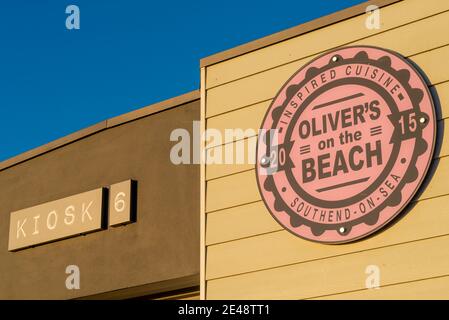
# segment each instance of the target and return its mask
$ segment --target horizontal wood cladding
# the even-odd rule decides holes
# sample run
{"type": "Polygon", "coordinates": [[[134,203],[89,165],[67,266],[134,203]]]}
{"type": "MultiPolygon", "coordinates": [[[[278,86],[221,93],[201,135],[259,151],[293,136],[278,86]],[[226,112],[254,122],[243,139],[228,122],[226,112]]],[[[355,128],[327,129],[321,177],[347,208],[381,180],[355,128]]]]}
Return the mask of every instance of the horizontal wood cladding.
{"type": "MultiPolygon", "coordinates": [[[[206,212],[215,211],[261,200],[256,183],[255,171],[251,170],[233,175],[210,181],[207,184],[206,207],[206,212]]],[[[435,173],[429,183],[424,190],[416,199],[420,200],[449,194],[449,157],[444,157],[434,162],[435,173]]]]}
{"type": "MultiPolygon", "coordinates": [[[[378,265],[381,273],[381,286],[441,276],[449,274],[449,250],[441,250],[449,245],[449,236],[442,236],[359,252],[318,260],[287,265],[255,272],[241,274],[208,281],[207,286],[208,299],[302,299],[357,290],[365,289],[366,274],[365,270],[368,265],[378,265]]],[[[323,248],[332,246],[321,245],[323,248]]],[[[271,258],[265,255],[266,260],[271,258]]],[[[237,255],[234,262],[238,260],[237,255]]]]}
{"type": "Polygon", "coordinates": [[[226,129],[241,129],[246,132],[230,141],[216,141],[205,146],[208,159],[231,153],[235,161],[237,148],[244,150],[243,162],[231,164],[209,163],[206,167],[206,198],[205,202],[206,220],[206,299],[330,299],[449,298],[449,251],[443,252],[449,241],[449,135],[446,131],[449,121],[449,53],[449,2],[436,0],[423,2],[419,0],[405,0],[381,8],[381,30],[369,30],[363,25],[367,15],[361,15],[206,67],[206,113],[203,119],[208,129],[215,129],[224,135],[226,129]],[[383,47],[396,51],[408,58],[427,74],[430,89],[438,94],[439,102],[437,113],[439,128],[438,146],[427,182],[404,212],[389,225],[373,235],[360,241],[341,245],[323,245],[300,239],[282,228],[271,216],[262,201],[257,186],[254,165],[257,131],[273,97],[291,75],[319,54],[343,45],[367,45],[383,47]],[[369,290],[365,289],[366,265],[377,264],[381,271],[381,289],[369,290]]]}
{"type": "Polygon", "coordinates": [[[283,229],[270,215],[262,201],[259,201],[232,208],[209,213],[207,216],[206,244],[209,245],[257,235],[274,231],[283,230],[283,229]]]}
{"type": "MultiPolygon", "coordinates": [[[[377,30],[368,30],[365,26],[366,15],[361,15],[302,35],[223,62],[207,67],[207,89],[229,82],[233,81],[301,59],[305,58],[309,59],[314,55],[339,46],[353,44],[358,41],[371,42],[374,37],[381,38],[387,33],[406,25],[449,9],[449,2],[438,0],[406,0],[381,8],[381,28],[377,30]]],[[[391,44],[393,49],[394,45],[411,39],[415,41],[423,34],[418,32],[415,38],[413,34],[399,31],[401,36],[391,44]]],[[[428,34],[424,34],[427,40],[431,38],[439,38],[428,34]]]]}
{"type": "Polygon", "coordinates": [[[311,300],[362,300],[449,300],[449,276],[440,276],[435,278],[423,279],[402,283],[395,284],[373,289],[366,289],[332,295],[328,295],[319,297],[311,298],[311,300]]]}
{"type": "MultiPolygon", "coordinates": [[[[449,34],[440,30],[449,30],[449,12],[445,12],[403,27],[410,30],[405,33],[406,30],[395,29],[396,34],[387,37],[388,33],[378,35],[379,39],[365,39],[357,44],[380,46],[394,50],[409,58],[424,70],[433,84],[443,82],[447,77],[449,66],[440,63],[442,57],[446,57],[449,50],[447,47],[437,50],[429,51],[449,44],[449,34]],[[430,34],[440,32],[437,36],[429,36],[430,34]],[[420,35],[424,28],[425,32],[420,35]]],[[[207,90],[207,104],[206,117],[209,118],[223,113],[271,99],[293,73],[310,61],[314,57],[310,57],[258,73],[250,76],[218,87],[207,90]]]]}
{"type": "MultiPolygon", "coordinates": [[[[278,231],[283,229],[271,216],[262,201],[263,200],[254,200],[256,201],[245,204],[212,212],[207,215],[207,233],[206,244],[208,245],[225,242],[271,232],[278,231]]],[[[448,189],[447,193],[449,194],[449,183],[444,186],[448,189]]]]}
{"type": "MultiPolygon", "coordinates": [[[[277,231],[215,245],[208,247],[207,279],[211,279],[277,267],[284,265],[322,259],[334,256],[345,255],[352,252],[365,251],[370,249],[382,247],[444,235],[449,235],[449,196],[444,196],[417,202],[411,206],[412,210],[398,219],[396,223],[368,238],[362,241],[340,245],[325,245],[299,239],[281,228],[277,231]]],[[[251,220],[251,213],[249,216],[241,215],[240,224],[259,224],[258,220],[251,220]]],[[[260,208],[261,213],[270,216],[266,209],[260,208]]]]}

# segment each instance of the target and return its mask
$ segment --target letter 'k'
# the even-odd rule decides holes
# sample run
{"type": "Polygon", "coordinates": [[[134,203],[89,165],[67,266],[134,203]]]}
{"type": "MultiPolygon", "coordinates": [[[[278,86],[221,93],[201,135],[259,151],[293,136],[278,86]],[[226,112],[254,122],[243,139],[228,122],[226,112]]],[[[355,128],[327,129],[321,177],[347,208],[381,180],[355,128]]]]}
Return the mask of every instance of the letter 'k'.
{"type": "Polygon", "coordinates": [[[87,206],[86,208],[85,203],[82,204],[82,223],[84,223],[85,216],[87,215],[87,216],[91,222],[92,218],[89,212],[88,211],[93,203],[93,201],[91,201],[87,206]]]}
{"type": "Polygon", "coordinates": [[[17,222],[17,229],[16,238],[19,239],[20,233],[21,232],[24,238],[25,236],[26,238],[26,233],[24,231],[23,227],[27,220],[27,218],[25,218],[21,224],[21,222],[19,219],[17,222]]]}

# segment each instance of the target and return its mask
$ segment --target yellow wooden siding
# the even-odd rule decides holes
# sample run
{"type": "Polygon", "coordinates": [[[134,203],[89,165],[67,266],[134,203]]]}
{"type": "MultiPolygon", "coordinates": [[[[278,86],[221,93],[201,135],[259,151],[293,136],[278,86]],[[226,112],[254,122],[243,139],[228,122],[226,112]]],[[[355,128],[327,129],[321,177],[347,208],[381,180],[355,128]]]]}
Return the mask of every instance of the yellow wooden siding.
{"type": "MultiPolygon", "coordinates": [[[[385,32],[449,9],[449,2],[438,0],[407,0],[381,8],[381,28],[377,30],[368,30],[365,26],[366,15],[362,15],[352,18],[277,44],[263,48],[235,58],[208,67],[207,88],[215,86],[238,79],[300,59],[307,58],[332,48],[344,45],[349,45],[358,40],[367,38],[367,41],[375,35],[382,36],[385,32]]],[[[425,35],[426,38],[437,38],[430,35],[425,35]]]]}
{"type": "Polygon", "coordinates": [[[271,216],[266,209],[262,201],[248,204],[229,209],[214,212],[207,215],[206,244],[209,245],[247,237],[278,230],[282,230],[282,228],[271,216]]]}
{"type": "MultiPolygon", "coordinates": [[[[258,201],[230,208],[212,212],[207,215],[207,237],[206,244],[208,245],[230,241],[276,231],[283,230],[283,227],[276,222],[271,216],[261,200],[258,201]]],[[[449,194],[449,184],[446,185],[448,189],[447,193],[449,194]]]]}
{"type": "Polygon", "coordinates": [[[200,300],[200,292],[199,288],[195,287],[195,288],[182,289],[175,291],[168,292],[160,294],[158,294],[155,296],[149,296],[148,298],[151,300],[200,300]]]}
{"type": "MultiPolygon", "coordinates": [[[[417,202],[410,214],[406,214],[390,227],[362,241],[340,245],[327,245],[301,240],[297,237],[284,230],[269,233],[215,245],[209,246],[207,252],[208,258],[206,278],[211,279],[223,277],[229,275],[244,273],[312,260],[316,260],[370,249],[429,238],[434,236],[449,235],[449,196],[445,196],[417,202]]],[[[242,216],[242,223],[253,222],[242,216]]],[[[263,214],[270,215],[267,211],[263,210],[263,214]]]]}
{"type": "MultiPolygon", "coordinates": [[[[206,298],[211,299],[260,299],[298,299],[318,297],[342,298],[373,297],[387,298],[397,296],[403,288],[417,288],[406,297],[413,297],[413,292],[431,297],[442,297],[437,294],[427,294],[427,286],[436,286],[436,292],[443,292],[443,283],[429,278],[449,275],[449,253],[440,252],[449,242],[449,133],[444,132],[440,151],[432,165],[437,168],[428,185],[410,206],[411,211],[375,235],[357,242],[335,246],[318,244],[300,239],[286,231],[274,220],[264,206],[258,191],[253,163],[233,164],[206,164],[206,236],[206,298]],[[385,293],[372,293],[365,289],[365,266],[376,263],[381,269],[381,285],[386,287],[376,291],[385,293]]],[[[251,129],[246,136],[235,139],[245,152],[244,159],[254,156],[257,131],[273,96],[291,75],[315,56],[333,47],[350,44],[373,45],[392,49],[408,57],[425,71],[434,90],[438,92],[442,110],[438,117],[445,128],[449,125],[449,70],[449,33],[449,2],[437,0],[423,2],[419,0],[406,0],[381,9],[382,29],[372,31],[364,27],[365,14],[241,56],[207,67],[205,75],[206,114],[203,118],[208,129],[213,128],[224,134],[225,129],[251,129]]],[[[213,156],[225,154],[225,147],[235,152],[237,144],[218,142],[207,146],[207,153],[213,156]]]]}
{"type": "MultiPolygon", "coordinates": [[[[254,136],[254,133],[257,133],[264,116],[272,100],[271,97],[269,100],[258,103],[257,104],[241,108],[228,113],[223,114],[207,119],[207,128],[213,129],[219,131],[224,138],[225,130],[241,129],[244,130],[251,129],[251,131],[242,138],[246,138],[254,136]]],[[[209,143],[208,148],[216,147],[221,144],[217,144],[209,143]]],[[[238,139],[234,139],[231,141],[235,141],[238,139]]]]}
{"type": "MultiPolygon", "coordinates": [[[[261,199],[257,186],[255,174],[254,170],[244,172],[207,182],[206,207],[206,212],[215,211],[257,201],[261,199]]],[[[436,166],[436,171],[433,177],[419,199],[425,199],[433,197],[445,195],[449,193],[449,157],[445,157],[433,162],[436,166]]]]}
{"type": "MultiPolygon", "coordinates": [[[[207,91],[207,103],[206,118],[223,113],[271,99],[272,99],[277,92],[291,75],[311,59],[307,59],[295,62],[248,77],[207,91]]],[[[430,41],[417,38],[414,42],[404,43],[403,49],[397,51],[417,63],[426,73],[432,84],[440,83],[448,79],[449,64],[440,62],[445,60],[449,51],[449,46],[440,47],[449,43],[449,33],[445,32],[441,32],[441,36],[428,38],[433,39],[440,39],[435,44],[427,49],[431,49],[431,51],[421,51],[426,49],[419,46],[419,51],[412,47],[418,47],[414,44],[430,41]]],[[[449,12],[427,19],[432,21],[438,17],[444,16],[447,25],[444,30],[449,30],[449,12]]],[[[393,44],[385,44],[384,47],[389,48],[393,44]]],[[[440,29],[432,29],[433,33],[440,29]]]]}
{"type": "MultiPolygon", "coordinates": [[[[365,289],[367,275],[365,272],[368,265],[378,265],[381,271],[380,277],[381,285],[386,285],[440,276],[449,275],[449,250],[445,250],[449,245],[449,236],[442,236],[419,241],[406,243],[312,261],[293,264],[265,270],[237,275],[208,281],[207,286],[208,299],[302,299],[356,290],[365,289]]],[[[234,261],[238,260],[241,256],[236,256],[234,261]]],[[[264,257],[270,260],[270,255],[264,257]]],[[[320,245],[325,248],[330,246],[320,245]]]]}
{"type": "Polygon", "coordinates": [[[426,279],[391,285],[374,289],[368,289],[332,295],[313,298],[310,300],[393,300],[449,300],[449,276],[443,276],[434,278],[426,279]]]}
{"type": "Polygon", "coordinates": [[[230,143],[206,150],[207,152],[213,154],[220,155],[224,163],[226,153],[229,154],[229,158],[234,161],[237,159],[237,154],[243,155],[242,160],[245,160],[239,163],[235,162],[234,164],[218,163],[209,164],[206,169],[206,180],[209,180],[219,178],[223,176],[251,169],[255,167],[255,159],[256,153],[257,137],[255,136],[234,143],[230,143]]]}
{"type": "Polygon", "coordinates": [[[206,188],[206,212],[209,212],[232,207],[247,203],[254,202],[261,199],[258,190],[255,178],[255,174],[254,170],[241,173],[210,181],[207,182],[206,188]]]}

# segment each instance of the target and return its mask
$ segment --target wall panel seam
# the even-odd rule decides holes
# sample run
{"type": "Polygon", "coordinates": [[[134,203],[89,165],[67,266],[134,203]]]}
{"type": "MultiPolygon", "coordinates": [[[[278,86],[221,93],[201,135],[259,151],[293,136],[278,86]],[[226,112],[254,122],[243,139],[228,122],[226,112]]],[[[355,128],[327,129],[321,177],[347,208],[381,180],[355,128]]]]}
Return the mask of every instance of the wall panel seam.
{"type": "Polygon", "coordinates": [[[378,250],[382,250],[387,248],[425,241],[440,238],[449,237],[449,233],[447,234],[437,235],[435,236],[424,238],[407,241],[383,246],[376,247],[344,253],[342,254],[333,255],[320,258],[307,260],[288,263],[254,270],[232,274],[229,274],[224,276],[207,278],[205,279],[208,281],[220,280],[228,278],[237,277],[248,274],[262,272],[270,270],[280,269],[285,267],[317,262],[330,259],[341,257],[349,256],[371,251],[378,250]]]}
{"type": "MultiPolygon", "coordinates": [[[[394,286],[398,286],[420,282],[422,282],[430,280],[446,278],[449,278],[449,274],[443,274],[445,275],[436,276],[432,277],[422,278],[410,281],[405,281],[394,283],[390,283],[379,287],[379,290],[383,288],[393,287],[394,286]]],[[[323,295],[304,298],[299,300],[305,300],[316,299],[334,296],[347,294],[350,293],[355,293],[359,292],[360,293],[367,292],[371,290],[378,290],[376,289],[356,289],[358,290],[353,290],[323,295]]]]}
{"type": "MultiPolygon", "coordinates": [[[[235,238],[232,238],[228,240],[217,242],[209,243],[205,244],[209,247],[212,247],[218,245],[228,244],[230,243],[257,237],[275,233],[280,232],[287,232],[280,224],[278,229],[277,229],[265,232],[257,233],[247,236],[235,238]]],[[[449,193],[444,195],[436,196],[432,198],[428,198],[417,201],[413,201],[410,203],[415,203],[415,204],[419,202],[432,200],[436,198],[449,197],[449,193]]],[[[225,215],[228,213],[223,213],[218,211],[225,211],[228,209],[223,209],[225,210],[221,210],[207,213],[207,215],[212,214],[218,214],[225,215]]],[[[264,201],[260,200],[256,202],[254,203],[261,203],[264,201]]]]}
{"type": "MultiPolygon", "coordinates": [[[[210,182],[224,178],[227,178],[231,176],[236,175],[254,170],[255,170],[255,165],[253,165],[250,169],[246,169],[234,172],[220,176],[219,176],[212,178],[206,179],[206,182],[210,182]]],[[[444,154],[446,155],[442,155],[435,156],[431,159],[434,161],[436,161],[440,159],[443,159],[449,156],[449,154],[444,154]]],[[[245,164],[240,164],[243,165],[247,165],[245,164]]]]}
{"type": "Polygon", "coordinates": [[[229,240],[211,243],[207,244],[207,247],[214,247],[214,246],[226,244],[239,241],[241,240],[245,240],[253,238],[260,236],[265,236],[271,234],[278,233],[286,231],[286,230],[281,227],[280,224],[278,229],[266,232],[264,232],[243,237],[235,238],[229,240]]]}

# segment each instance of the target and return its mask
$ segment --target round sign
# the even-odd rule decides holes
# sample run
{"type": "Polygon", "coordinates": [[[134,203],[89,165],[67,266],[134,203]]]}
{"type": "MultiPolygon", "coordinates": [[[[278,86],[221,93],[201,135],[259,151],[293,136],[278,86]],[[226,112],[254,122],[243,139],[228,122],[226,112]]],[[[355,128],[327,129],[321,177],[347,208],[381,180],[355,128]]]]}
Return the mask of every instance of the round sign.
{"type": "Polygon", "coordinates": [[[256,172],[259,189],[266,206],[275,219],[286,229],[299,237],[325,243],[340,243],[355,240],[373,233],[393,219],[410,201],[423,181],[433,156],[436,132],[436,119],[432,97],[422,76],[411,64],[397,53],[374,47],[359,46],[342,48],[325,54],[315,59],[296,72],[278,92],[264,118],[258,140],[256,172]]]}

